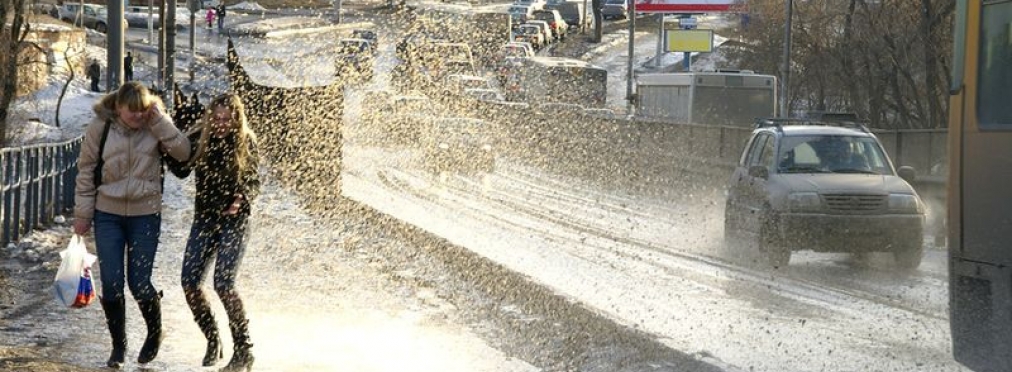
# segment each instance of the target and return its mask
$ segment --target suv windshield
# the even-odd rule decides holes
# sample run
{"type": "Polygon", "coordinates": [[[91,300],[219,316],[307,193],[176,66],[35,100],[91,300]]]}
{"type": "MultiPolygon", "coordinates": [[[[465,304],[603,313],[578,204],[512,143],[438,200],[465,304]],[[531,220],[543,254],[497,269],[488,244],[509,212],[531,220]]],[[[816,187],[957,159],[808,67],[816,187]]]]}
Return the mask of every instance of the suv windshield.
{"type": "Polygon", "coordinates": [[[889,165],[878,142],[872,137],[844,136],[786,136],[782,139],[778,157],[779,161],[777,168],[779,173],[860,173],[892,175],[893,171],[889,165]]]}

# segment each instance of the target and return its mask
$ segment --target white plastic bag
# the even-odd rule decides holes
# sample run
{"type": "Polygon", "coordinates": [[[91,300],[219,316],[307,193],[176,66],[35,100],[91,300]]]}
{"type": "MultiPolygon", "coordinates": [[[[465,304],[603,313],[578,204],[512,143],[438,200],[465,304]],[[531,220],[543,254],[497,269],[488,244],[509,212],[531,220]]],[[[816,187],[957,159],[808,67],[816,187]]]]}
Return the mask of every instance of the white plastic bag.
{"type": "Polygon", "coordinates": [[[81,308],[88,305],[94,297],[94,287],[91,281],[90,269],[98,257],[87,252],[83,237],[76,234],[71,239],[66,249],[60,252],[62,261],[54,280],[54,294],[58,303],[65,307],[81,308]]]}

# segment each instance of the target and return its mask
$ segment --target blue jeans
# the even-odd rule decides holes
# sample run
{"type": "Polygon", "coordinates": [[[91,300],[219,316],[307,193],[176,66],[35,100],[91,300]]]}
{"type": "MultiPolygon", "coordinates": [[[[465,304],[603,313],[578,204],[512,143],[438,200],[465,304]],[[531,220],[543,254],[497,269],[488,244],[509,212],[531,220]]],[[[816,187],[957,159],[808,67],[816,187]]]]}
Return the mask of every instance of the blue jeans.
{"type": "Polygon", "coordinates": [[[157,294],[151,280],[152,270],[159,241],[161,222],[161,214],[137,216],[122,216],[96,210],[93,219],[96,248],[98,255],[103,299],[114,300],[124,297],[124,276],[136,301],[146,301],[153,300],[157,294]]]}
{"type": "Polygon", "coordinates": [[[182,267],[181,283],[185,291],[198,291],[207,271],[211,259],[216,256],[214,275],[214,287],[216,292],[223,297],[234,292],[236,274],[245,252],[248,216],[223,216],[209,217],[195,216],[187,244],[182,267]]]}

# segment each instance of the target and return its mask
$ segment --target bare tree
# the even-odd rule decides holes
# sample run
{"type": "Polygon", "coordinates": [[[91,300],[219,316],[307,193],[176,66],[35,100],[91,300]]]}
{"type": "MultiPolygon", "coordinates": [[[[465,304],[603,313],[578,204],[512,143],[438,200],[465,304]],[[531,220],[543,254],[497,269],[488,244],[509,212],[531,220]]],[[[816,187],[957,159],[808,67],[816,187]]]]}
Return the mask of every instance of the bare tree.
{"type": "Polygon", "coordinates": [[[7,131],[10,107],[16,95],[19,81],[18,76],[18,60],[24,46],[23,42],[30,30],[30,25],[26,17],[26,5],[25,0],[0,0],[0,22],[4,23],[0,30],[0,81],[2,85],[0,89],[0,143],[5,143],[7,131]]]}
{"type": "MultiPolygon", "coordinates": [[[[873,126],[884,128],[937,128],[945,125],[946,111],[944,85],[948,75],[951,42],[948,38],[955,0],[899,0],[886,2],[862,0],[825,0],[816,2],[795,2],[791,63],[792,77],[788,102],[794,110],[818,110],[851,111],[870,120],[873,126]]],[[[753,23],[742,34],[749,47],[729,54],[730,60],[739,63],[738,67],[769,72],[777,71],[777,62],[783,46],[782,38],[784,19],[783,2],[779,0],[753,0],[748,4],[753,23]]]]}
{"type": "Polygon", "coordinates": [[[56,127],[61,127],[60,117],[60,113],[63,99],[70,84],[74,81],[76,73],[74,68],[74,64],[71,58],[69,47],[64,53],[64,58],[68,66],[69,74],[68,78],[62,87],[60,94],[57,100],[55,115],[55,123],[56,127]]]}

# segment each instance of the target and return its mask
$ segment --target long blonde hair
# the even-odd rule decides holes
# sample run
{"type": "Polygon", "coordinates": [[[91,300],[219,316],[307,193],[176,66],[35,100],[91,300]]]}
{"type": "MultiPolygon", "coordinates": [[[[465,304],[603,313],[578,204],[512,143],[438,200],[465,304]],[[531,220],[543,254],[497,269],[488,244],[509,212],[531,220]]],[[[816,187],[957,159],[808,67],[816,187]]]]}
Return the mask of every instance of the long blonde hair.
{"type": "Polygon", "coordinates": [[[118,117],[117,107],[126,107],[131,111],[137,112],[147,110],[153,105],[158,105],[164,112],[164,104],[162,100],[141,83],[134,81],[124,83],[117,91],[106,95],[96,104],[96,111],[102,110],[110,113],[111,117],[118,117]]]}
{"type": "Polygon", "coordinates": [[[215,97],[207,107],[198,125],[191,129],[188,134],[200,132],[199,142],[195,154],[190,160],[191,165],[201,164],[206,161],[208,140],[214,131],[214,122],[213,113],[216,108],[225,108],[232,114],[230,122],[236,139],[236,153],[235,160],[238,171],[242,174],[249,167],[257,167],[257,164],[252,164],[252,151],[251,146],[255,146],[257,139],[255,134],[249,126],[243,102],[236,94],[228,93],[215,97]]]}

